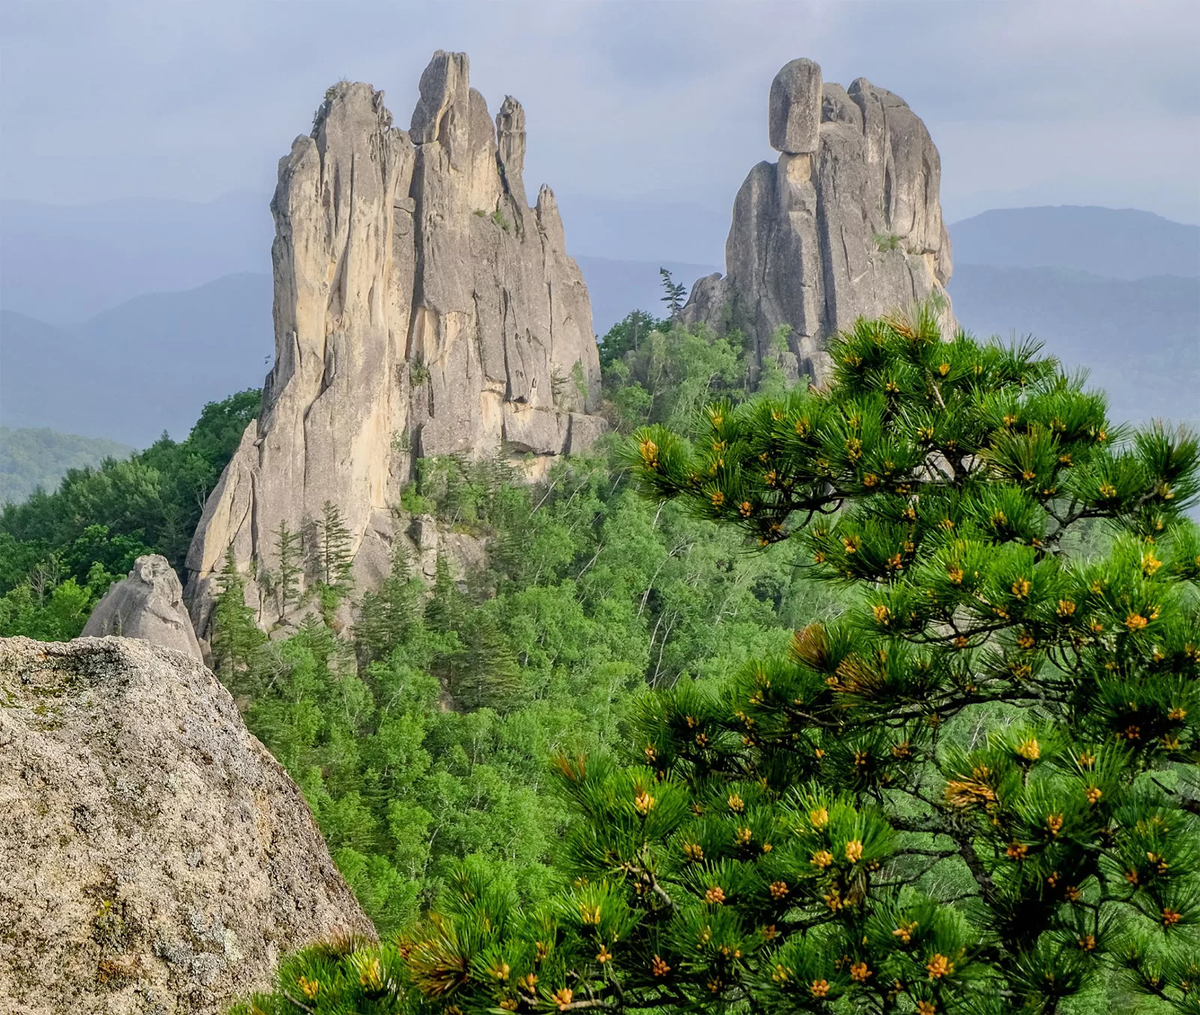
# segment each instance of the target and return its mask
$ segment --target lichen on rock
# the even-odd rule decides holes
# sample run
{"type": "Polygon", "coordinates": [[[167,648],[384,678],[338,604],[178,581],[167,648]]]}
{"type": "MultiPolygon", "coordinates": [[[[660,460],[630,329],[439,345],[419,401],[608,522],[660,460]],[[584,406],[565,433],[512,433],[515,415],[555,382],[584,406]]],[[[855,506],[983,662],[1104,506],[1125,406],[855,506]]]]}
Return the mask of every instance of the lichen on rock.
{"type": "Polygon", "coordinates": [[[238,997],[269,986],[279,955],[313,942],[344,936],[373,937],[374,931],[335,866],[299,789],[243,724],[229,693],[190,655],[128,638],[105,637],[46,644],[22,638],[0,639],[0,985],[0,1010],[17,1015],[105,1012],[109,1015],[219,1015],[238,997]]]}

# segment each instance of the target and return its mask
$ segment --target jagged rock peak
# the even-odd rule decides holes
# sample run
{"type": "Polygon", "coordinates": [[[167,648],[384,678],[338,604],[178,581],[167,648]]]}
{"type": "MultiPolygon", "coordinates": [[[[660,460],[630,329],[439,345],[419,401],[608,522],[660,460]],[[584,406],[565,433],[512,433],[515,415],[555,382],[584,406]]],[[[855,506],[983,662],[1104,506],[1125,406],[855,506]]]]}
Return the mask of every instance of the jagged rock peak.
{"type": "Polygon", "coordinates": [[[687,323],[704,323],[720,331],[738,326],[754,339],[759,367],[771,357],[789,374],[803,373],[822,382],[832,368],[826,349],[829,339],[861,316],[874,316],[930,299],[939,307],[944,331],[956,328],[945,287],[952,272],[949,240],[939,205],[940,158],[924,124],[899,97],[859,77],[848,89],[823,81],[819,65],[799,58],[784,65],[771,83],[768,110],[768,140],[781,153],[776,163],[762,162],[752,169],[735,200],[726,251],[726,276],[715,275],[696,281],[682,316],[687,323]],[[777,354],[773,337],[782,326],[790,329],[787,353],[777,354]]]}
{"type": "Polygon", "coordinates": [[[591,413],[598,400],[600,372],[588,294],[577,265],[567,254],[563,225],[550,189],[542,187],[535,209],[529,206],[523,179],[526,144],[526,111],[507,97],[493,120],[483,96],[470,86],[467,55],[438,51],[424,72],[408,132],[394,127],[381,93],[368,84],[341,82],[328,90],[308,135],[298,136],[282,161],[271,207],[277,229],[273,246],[275,363],[265,383],[261,416],[248,430],[208,503],[189,552],[187,597],[198,635],[206,636],[216,575],[230,546],[247,582],[247,596],[266,626],[281,617],[269,580],[277,567],[279,526],[303,533],[332,504],[350,532],[360,590],[382,576],[390,556],[392,510],[418,456],[456,454],[475,458],[505,452],[534,458],[526,467],[536,475],[558,454],[584,448],[603,428],[591,413]]]}
{"type": "Polygon", "coordinates": [[[222,1015],[235,999],[270,987],[278,958],[299,947],[345,935],[374,936],[373,928],[335,867],[300,790],[244,725],[231,696],[202,664],[183,655],[134,639],[107,637],[48,644],[22,638],[0,639],[0,786],[4,786],[4,815],[0,831],[0,1010],[20,1015],[103,1012],[107,1015],[222,1015]]]}

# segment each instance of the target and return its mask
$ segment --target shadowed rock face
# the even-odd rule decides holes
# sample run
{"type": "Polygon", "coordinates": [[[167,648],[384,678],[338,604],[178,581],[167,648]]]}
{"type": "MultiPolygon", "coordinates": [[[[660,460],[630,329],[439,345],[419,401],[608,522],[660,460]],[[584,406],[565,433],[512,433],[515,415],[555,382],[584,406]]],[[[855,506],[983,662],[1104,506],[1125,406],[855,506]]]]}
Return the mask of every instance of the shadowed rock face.
{"type": "Polygon", "coordinates": [[[713,275],[697,281],[682,315],[687,324],[705,323],[719,331],[738,326],[754,338],[760,365],[772,352],[771,337],[782,324],[791,328],[784,366],[788,373],[805,373],[820,383],[829,377],[832,367],[826,349],[829,338],[862,316],[875,316],[932,298],[939,303],[944,331],[955,328],[944,286],[951,276],[950,244],[939,205],[940,159],[924,124],[899,97],[858,78],[849,88],[822,82],[819,66],[803,58],[785,65],[769,90],[769,133],[771,145],[781,153],[777,163],[761,162],[752,169],[736,198],[726,249],[727,276],[713,275]]]}
{"type": "Polygon", "coordinates": [[[159,555],[147,555],[138,558],[127,577],[113,584],[93,609],[82,632],[83,637],[101,637],[109,635],[143,639],[153,644],[183,652],[198,661],[202,661],[201,651],[183,600],[183,589],[177,576],[166,559],[159,555]]]}
{"type": "MultiPolygon", "coordinates": [[[[229,545],[243,570],[277,567],[274,536],[282,521],[296,532],[321,515],[326,501],[337,506],[349,529],[357,557],[387,565],[391,510],[417,456],[457,454],[478,458],[500,451],[535,455],[533,470],[544,469],[550,456],[582,448],[595,434],[600,375],[588,294],[576,263],[566,254],[563,228],[553,193],[544,186],[531,209],[522,180],[527,138],[525,110],[509,96],[493,122],[482,95],[470,87],[467,55],[438,52],[424,73],[409,132],[394,127],[381,93],[362,83],[340,83],[329,90],[310,135],[297,138],[281,165],[274,200],[275,366],[265,382],[261,417],[248,430],[206,507],[188,556],[188,599],[199,634],[208,630],[213,580],[229,545]]],[[[274,621],[271,605],[253,580],[247,590],[264,623],[274,621]]],[[[356,576],[368,586],[378,575],[364,563],[356,576]]]]}
{"type": "Polygon", "coordinates": [[[22,638],[0,639],[0,877],[0,1010],[17,1015],[105,1012],[109,1015],[221,1015],[234,999],[268,987],[279,955],[310,943],[346,935],[374,936],[374,931],[336,869],[299,789],[246,728],[231,697],[207,669],[184,654],[131,639],[108,637],[51,645],[22,638]]]}

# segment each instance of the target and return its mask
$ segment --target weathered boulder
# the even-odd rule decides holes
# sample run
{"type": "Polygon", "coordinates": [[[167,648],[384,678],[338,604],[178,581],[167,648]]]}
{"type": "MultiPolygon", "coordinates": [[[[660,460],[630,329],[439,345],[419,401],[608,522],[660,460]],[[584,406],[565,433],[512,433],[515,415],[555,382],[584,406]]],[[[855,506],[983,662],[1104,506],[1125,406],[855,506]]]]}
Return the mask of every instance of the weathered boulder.
{"type": "Polygon", "coordinates": [[[818,146],[822,99],[822,81],[820,67],[812,61],[801,58],[787,63],[778,73],[772,83],[769,98],[769,137],[771,146],[782,153],[795,154],[815,152],[818,146]]]}
{"type": "Polygon", "coordinates": [[[92,611],[81,633],[86,637],[99,637],[110,635],[143,639],[153,644],[183,652],[202,662],[201,651],[188,613],[183,601],[183,589],[178,577],[166,558],[160,555],[147,555],[138,558],[127,577],[112,584],[92,611]]]}
{"type": "Polygon", "coordinates": [[[809,60],[794,60],[781,69],[770,87],[769,139],[781,154],[775,163],[761,162],[751,170],[736,198],[726,249],[727,276],[712,276],[696,281],[681,317],[689,324],[704,323],[720,332],[736,326],[754,338],[758,367],[768,357],[776,358],[787,373],[805,373],[820,383],[829,377],[832,367],[826,349],[830,337],[862,316],[873,317],[929,300],[937,307],[945,334],[956,328],[945,287],[951,275],[950,245],[939,204],[940,158],[924,124],[899,97],[860,78],[849,88],[822,82],[820,68],[809,60]],[[779,356],[772,339],[781,326],[789,327],[788,352],[779,356]]]}
{"type": "Polygon", "coordinates": [[[349,935],[375,934],[334,865],[301,793],[261,744],[248,733],[230,696],[207,669],[184,654],[122,637],[44,644],[21,638],[0,639],[0,913],[0,1010],[13,1015],[62,1015],[66,1013],[219,1015],[236,996],[267,987],[280,954],[314,941],[349,935]]]}
{"type": "MultiPolygon", "coordinates": [[[[420,95],[407,132],[394,127],[381,93],[364,83],[341,83],[329,89],[309,135],[298,137],[282,162],[273,200],[276,362],[265,383],[262,409],[210,497],[189,551],[187,599],[198,634],[207,635],[216,574],[229,546],[248,579],[247,596],[265,626],[279,618],[264,581],[278,565],[276,535],[281,524],[300,532],[330,503],[339,509],[357,556],[365,541],[387,539],[386,522],[417,457],[455,454],[480,459],[505,449],[547,457],[566,451],[572,415],[590,414],[597,403],[601,377],[588,293],[576,263],[566,254],[564,231],[553,194],[543,186],[532,209],[525,191],[526,113],[508,96],[494,122],[481,95],[470,87],[467,55],[438,52],[420,79],[420,95]]],[[[383,546],[367,552],[386,560],[383,546]]]]}

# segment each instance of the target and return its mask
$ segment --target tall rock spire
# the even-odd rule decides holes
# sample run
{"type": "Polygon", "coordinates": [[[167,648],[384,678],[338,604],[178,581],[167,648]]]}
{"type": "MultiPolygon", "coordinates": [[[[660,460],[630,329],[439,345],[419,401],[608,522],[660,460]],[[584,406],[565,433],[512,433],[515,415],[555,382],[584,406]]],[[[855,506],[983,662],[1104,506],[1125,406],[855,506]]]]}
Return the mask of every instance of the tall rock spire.
{"type": "Polygon", "coordinates": [[[753,337],[760,367],[765,358],[777,356],[771,338],[782,325],[790,328],[784,368],[823,381],[832,371],[826,348],[830,337],[862,316],[870,317],[932,298],[940,306],[945,330],[955,327],[945,286],[951,275],[950,244],[939,207],[940,157],[923,123],[899,97],[858,78],[849,89],[822,81],[820,66],[804,58],[785,64],[771,84],[768,110],[769,142],[781,154],[775,163],[763,161],[753,168],[736,196],[726,250],[727,276],[713,275],[697,281],[682,315],[686,323],[705,323],[721,331],[737,326],[753,337]]]}
{"type": "Polygon", "coordinates": [[[368,585],[387,564],[392,508],[417,456],[455,454],[478,458],[506,450],[535,456],[534,470],[558,454],[585,446],[603,427],[590,412],[599,398],[599,364],[587,291],[576,263],[566,254],[562,224],[548,187],[531,210],[524,189],[525,113],[515,99],[506,99],[494,123],[482,95],[470,87],[466,54],[437,52],[423,74],[409,132],[393,127],[381,93],[362,83],[341,83],[328,90],[309,135],[298,137],[281,163],[272,209],[277,229],[273,247],[276,362],[265,383],[261,416],[248,430],[207,505],[188,554],[188,599],[198,632],[207,632],[215,576],[230,545],[265,624],[277,619],[278,611],[256,577],[277,568],[275,536],[281,523],[298,532],[321,516],[326,502],[335,505],[351,534],[359,579],[368,585]]]}

